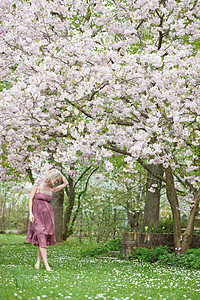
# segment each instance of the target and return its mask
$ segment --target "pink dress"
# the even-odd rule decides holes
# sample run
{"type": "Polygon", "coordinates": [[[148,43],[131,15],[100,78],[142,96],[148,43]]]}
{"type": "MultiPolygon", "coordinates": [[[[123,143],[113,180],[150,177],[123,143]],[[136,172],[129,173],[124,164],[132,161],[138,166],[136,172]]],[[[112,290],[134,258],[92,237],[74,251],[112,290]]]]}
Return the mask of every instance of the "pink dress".
{"type": "Polygon", "coordinates": [[[26,243],[31,243],[35,246],[45,247],[48,246],[52,245],[56,245],[55,231],[54,220],[54,216],[52,208],[50,204],[51,200],[52,200],[52,196],[39,192],[37,192],[34,197],[33,200],[32,210],[34,217],[34,221],[33,223],[29,221],[28,232],[27,231],[26,243]]]}

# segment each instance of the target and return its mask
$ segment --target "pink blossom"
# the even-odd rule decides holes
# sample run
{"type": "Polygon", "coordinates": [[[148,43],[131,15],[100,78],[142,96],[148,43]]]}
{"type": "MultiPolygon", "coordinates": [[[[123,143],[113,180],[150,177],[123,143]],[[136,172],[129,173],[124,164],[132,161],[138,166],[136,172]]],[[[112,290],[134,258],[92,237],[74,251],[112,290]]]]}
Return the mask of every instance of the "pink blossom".
{"type": "Polygon", "coordinates": [[[107,161],[105,161],[105,166],[107,171],[109,172],[114,170],[113,164],[111,162],[107,161]]]}

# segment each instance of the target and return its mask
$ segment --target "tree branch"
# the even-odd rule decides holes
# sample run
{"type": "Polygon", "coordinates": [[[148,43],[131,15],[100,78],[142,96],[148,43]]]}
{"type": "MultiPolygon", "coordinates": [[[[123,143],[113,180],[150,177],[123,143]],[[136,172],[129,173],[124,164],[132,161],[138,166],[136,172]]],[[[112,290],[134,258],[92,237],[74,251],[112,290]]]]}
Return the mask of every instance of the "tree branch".
{"type": "MultiPolygon", "coordinates": [[[[184,182],[186,183],[185,184],[187,184],[193,193],[197,193],[195,192],[197,191],[191,183],[186,179],[185,180],[185,181],[182,181],[183,180],[177,177],[179,175],[176,175],[177,178],[184,186],[184,182]]],[[[185,172],[181,166],[180,165],[179,163],[179,169],[181,172],[183,177],[187,176],[186,175],[185,172]]],[[[173,158],[174,160],[178,165],[177,160],[173,154],[173,158]]]]}
{"type": "MultiPolygon", "coordinates": [[[[147,164],[140,158],[137,159],[138,163],[139,163],[153,176],[158,179],[165,182],[165,183],[167,182],[165,177],[159,175],[153,172],[149,166],[148,168],[148,164],[147,164]]],[[[133,156],[128,151],[119,149],[115,146],[113,145],[109,145],[111,146],[104,145],[103,147],[109,150],[113,150],[112,151],[126,155],[133,156]]]]}
{"type": "Polygon", "coordinates": [[[140,158],[137,159],[137,160],[150,174],[156,178],[160,180],[165,182],[166,184],[167,182],[166,178],[155,173],[150,169],[152,168],[148,168],[150,167],[140,158]]]}
{"type": "MultiPolygon", "coordinates": [[[[94,169],[88,177],[86,182],[84,190],[79,193],[78,198],[78,203],[77,208],[75,212],[72,220],[70,226],[70,232],[73,232],[73,225],[76,220],[77,217],[80,209],[80,199],[82,195],[86,192],[88,185],[89,181],[91,177],[98,168],[98,167],[94,169]]],[[[83,174],[78,178],[80,179],[83,174]]],[[[86,171],[90,168],[92,167],[90,166],[86,171]]]]}
{"type": "Polygon", "coordinates": [[[32,184],[34,184],[34,180],[31,169],[29,168],[26,170],[29,178],[32,184]]]}
{"type": "Polygon", "coordinates": [[[84,171],[77,180],[74,185],[74,189],[78,183],[83,177],[87,172],[90,168],[91,170],[91,166],[89,166],[89,167],[84,170],[84,171]]]}
{"type": "Polygon", "coordinates": [[[137,31],[141,26],[145,20],[146,19],[142,19],[136,28],[137,31]]]}

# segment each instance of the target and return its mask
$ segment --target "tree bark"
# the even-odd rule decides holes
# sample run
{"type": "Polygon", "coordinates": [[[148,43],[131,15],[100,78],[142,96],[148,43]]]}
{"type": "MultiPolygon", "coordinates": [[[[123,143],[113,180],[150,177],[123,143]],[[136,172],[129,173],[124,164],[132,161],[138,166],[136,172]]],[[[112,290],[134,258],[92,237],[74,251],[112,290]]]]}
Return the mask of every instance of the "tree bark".
{"type": "MultiPolygon", "coordinates": [[[[143,224],[144,226],[148,226],[150,232],[152,228],[156,228],[159,220],[159,216],[160,198],[161,185],[161,181],[155,177],[149,172],[147,173],[146,192],[146,196],[144,214],[144,219],[143,224]],[[157,187],[153,187],[155,191],[153,193],[148,190],[152,187],[152,184],[157,184],[157,187]]],[[[154,173],[160,176],[163,176],[163,171],[164,173],[163,166],[161,165],[154,165],[152,164],[148,166],[151,170],[153,174],[154,173]]]]}
{"type": "Polygon", "coordinates": [[[68,204],[64,215],[63,232],[63,240],[66,240],[72,233],[72,231],[70,229],[70,220],[75,201],[75,194],[73,182],[73,179],[69,176],[68,180],[69,184],[68,202],[68,204]]]}
{"type": "Polygon", "coordinates": [[[140,230],[141,226],[142,214],[144,213],[140,210],[141,211],[133,211],[129,203],[127,201],[126,208],[125,206],[126,210],[128,219],[128,223],[130,227],[132,232],[136,232],[140,230]]]}
{"type": "Polygon", "coordinates": [[[6,228],[5,224],[6,226],[6,196],[4,199],[3,196],[1,200],[0,201],[1,206],[2,204],[1,210],[2,216],[0,220],[0,234],[6,233],[5,232],[6,228]]]}
{"type": "Polygon", "coordinates": [[[171,207],[173,218],[174,239],[174,243],[175,253],[180,253],[181,247],[182,234],[181,233],[181,217],[179,209],[179,205],[176,190],[174,184],[174,180],[171,167],[169,167],[165,169],[166,177],[166,189],[167,197],[171,207]]]}
{"type": "Polygon", "coordinates": [[[51,202],[51,205],[54,213],[55,227],[55,231],[56,241],[58,242],[62,242],[63,240],[62,234],[63,228],[63,209],[64,195],[64,191],[62,190],[53,194],[53,198],[51,202]]]}
{"type": "Polygon", "coordinates": [[[183,253],[189,248],[191,240],[192,234],[193,236],[194,225],[196,213],[198,209],[200,200],[200,189],[194,199],[194,205],[192,209],[191,210],[188,220],[186,229],[184,233],[183,238],[181,250],[181,253],[183,253]]]}

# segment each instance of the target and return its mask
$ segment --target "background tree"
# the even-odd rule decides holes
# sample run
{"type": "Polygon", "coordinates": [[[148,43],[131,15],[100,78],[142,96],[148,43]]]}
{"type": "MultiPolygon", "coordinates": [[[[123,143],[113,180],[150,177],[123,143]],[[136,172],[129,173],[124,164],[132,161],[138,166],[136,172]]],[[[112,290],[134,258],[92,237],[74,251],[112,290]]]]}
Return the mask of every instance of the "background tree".
{"type": "Polygon", "coordinates": [[[83,197],[87,191],[88,186],[91,176],[95,173],[98,168],[98,167],[94,168],[93,169],[91,165],[83,170],[80,176],[76,179],[69,176],[68,179],[69,182],[69,186],[65,188],[68,197],[63,220],[64,221],[63,232],[63,239],[65,240],[73,233],[74,229],[75,222],[80,212],[82,196],[83,197]],[[79,191],[77,191],[77,185],[80,185],[81,182],[81,187],[79,187],[79,191]],[[84,181],[82,180],[85,179],[84,181]],[[75,206],[76,203],[76,208],[75,206]]]}
{"type": "Polygon", "coordinates": [[[12,186],[8,183],[4,182],[0,184],[0,232],[2,233],[9,232],[15,230],[15,232],[22,233],[26,232],[28,223],[28,189],[27,182],[25,182],[22,189],[20,182],[13,182],[12,186]]]}

